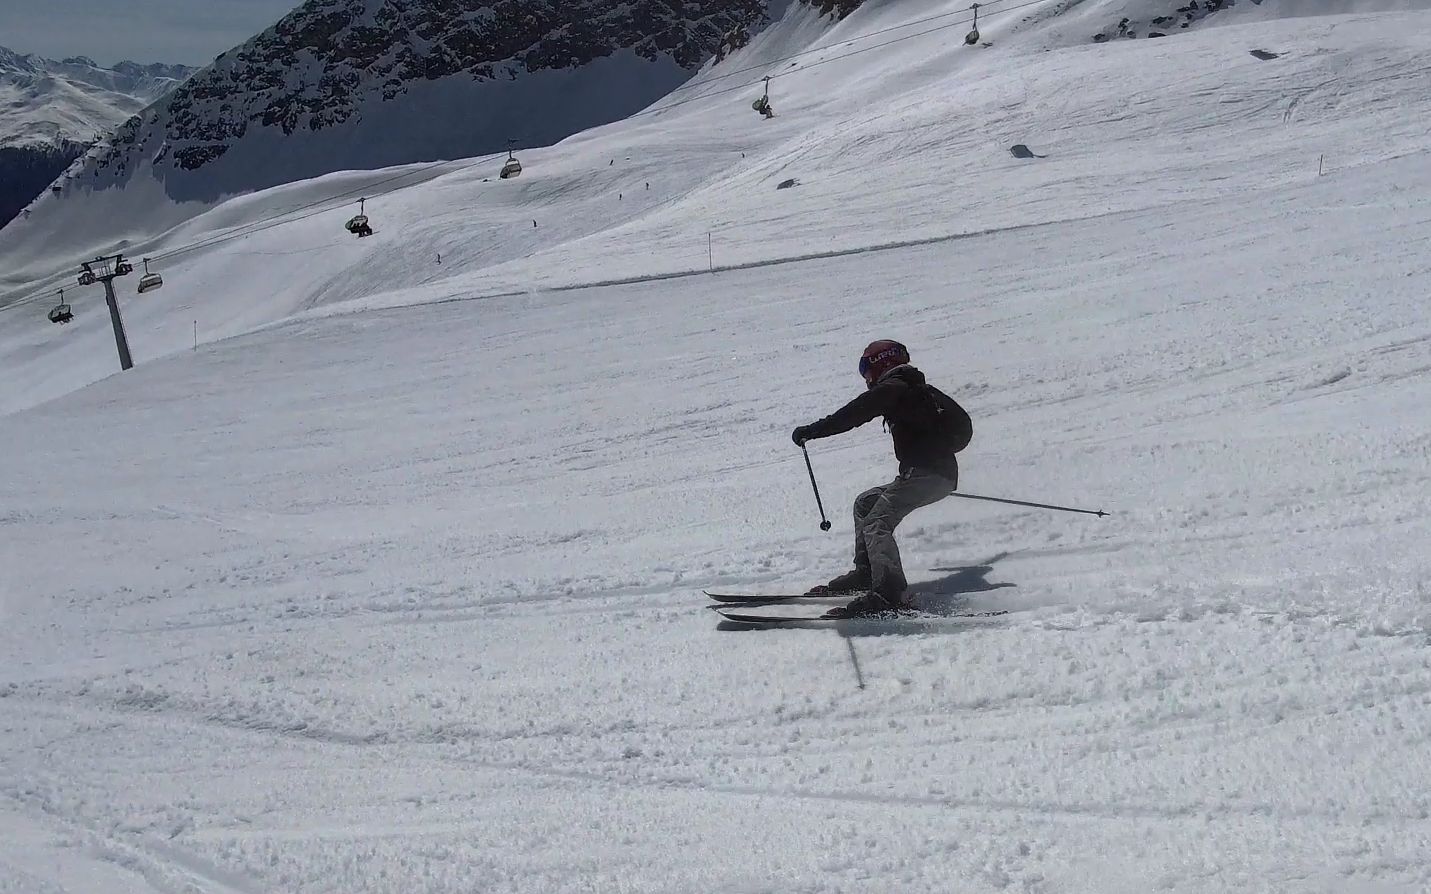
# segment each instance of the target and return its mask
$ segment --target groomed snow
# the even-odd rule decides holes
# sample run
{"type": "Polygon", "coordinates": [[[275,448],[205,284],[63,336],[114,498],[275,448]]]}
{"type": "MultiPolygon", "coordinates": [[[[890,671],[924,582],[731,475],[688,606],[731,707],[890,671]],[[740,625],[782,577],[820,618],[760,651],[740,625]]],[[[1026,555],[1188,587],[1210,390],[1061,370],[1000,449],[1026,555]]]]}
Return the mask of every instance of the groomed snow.
{"type": "MultiPolygon", "coordinates": [[[[41,304],[0,318],[0,665],[0,892],[221,892],[679,891],[1410,892],[1431,889],[1431,557],[1431,336],[1427,12],[1235,23],[1166,39],[1046,51],[1058,21],[972,52],[937,34],[777,80],[776,120],[759,122],[742,92],[648,114],[528,155],[519,181],[482,183],[490,169],[429,170],[370,209],[378,235],[352,241],[337,210],[179,257],[160,293],[123,299],[138,367],[119,376],[97,296],[76,299],[75,324],[43,325],[41,304]],[[921,602],[934,611],[1012,609],[1002,618],[818,630],[719,631],[699,588],[788,590],[845,569],[853,495],[893,474],[887,438],[875,425],[810,448],[835,531],[823,535],[791,430],[857,394],[856,355],[872,337],[895,337],[975,415],[976,441],[962,456],[964,491],[1112,510],[1106,520],[950,500],[912,516],[899,538],[921,602]],[[1013,160],[1015,141],[1050,158],[1013,160]]],[[[155,252],[385,175],[349,174],[254,196],[150,240],[155,252]]],[[[810,39],[798,9],[774,29],[810,39]]]]}

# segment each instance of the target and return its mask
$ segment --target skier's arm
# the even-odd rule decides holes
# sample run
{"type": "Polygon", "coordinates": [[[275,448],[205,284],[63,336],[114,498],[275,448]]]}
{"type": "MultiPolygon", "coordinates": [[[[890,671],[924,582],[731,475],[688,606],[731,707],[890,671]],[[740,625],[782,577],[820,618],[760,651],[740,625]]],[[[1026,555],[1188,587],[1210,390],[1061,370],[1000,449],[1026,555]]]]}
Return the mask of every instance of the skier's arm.
{"type": "Polygon", "coordinates": [[[878,385],[862,394],[834,413],[802,429],[805,440],[824,438],[844,433],[893,411],[898,399],[900,386],[891,383],[878,385]]]}

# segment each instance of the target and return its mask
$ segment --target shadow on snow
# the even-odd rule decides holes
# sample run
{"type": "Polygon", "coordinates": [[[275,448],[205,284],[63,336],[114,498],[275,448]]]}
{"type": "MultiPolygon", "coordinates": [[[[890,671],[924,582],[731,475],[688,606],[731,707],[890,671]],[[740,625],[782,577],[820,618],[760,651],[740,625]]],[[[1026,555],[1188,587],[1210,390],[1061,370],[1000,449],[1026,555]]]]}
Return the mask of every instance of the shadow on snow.
{"type": "Polygon", "coordinates": [[[974,624],[984,627],[1006,621],[1006,615],[987,618],[962,618],[958,616],[974,611],[998,610],[998,604],[972,605],[971,595],[1017,586],[1008,582],[992,582],[987,579],[997,563],[1010,555],[1006,551],[975,565],[933,568],[934,572],[945,572],[944,577],[912,584],[908,592],[909,598],[923,614],[914,617],[890,619],[871,618],[835,621],[821,620],[806,623],[751,624],[721,621],[716,629],[723,631],[746,631],[800,628],[832,629],[845,637],[902,635],[957,634],[974,624]]]}

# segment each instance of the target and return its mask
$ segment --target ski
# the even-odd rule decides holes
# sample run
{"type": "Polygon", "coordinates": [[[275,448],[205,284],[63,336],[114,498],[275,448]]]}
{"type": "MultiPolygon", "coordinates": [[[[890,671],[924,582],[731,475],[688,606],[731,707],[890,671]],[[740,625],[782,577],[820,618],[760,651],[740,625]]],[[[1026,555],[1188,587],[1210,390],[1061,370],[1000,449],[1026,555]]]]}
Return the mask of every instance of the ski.
{"type": "Polygon", "coordinates": [[[718,602],[738,604],[757,605],[785,603],[803,599],[819,599],[850,598],[853,594],[846,593],[829,595],[809,594],[748,594],[713,592],[703,590],[704,595],[718,602]]]}
{"type": "Polygon", "coordinates": [[[1009,614],[1009,610],[1000,610],[962,613],[947,615],[920,612],[896,613],[849,618],[831,618],[818,615],[789,616],[755,614],[716,605],[709,607],[724,619],[737,623],[754,625],[805,624],[816,622],[836,623],[843,621],[911,621],[926,622],[944,620],[967,620],[997,617],[1009,614]]]}

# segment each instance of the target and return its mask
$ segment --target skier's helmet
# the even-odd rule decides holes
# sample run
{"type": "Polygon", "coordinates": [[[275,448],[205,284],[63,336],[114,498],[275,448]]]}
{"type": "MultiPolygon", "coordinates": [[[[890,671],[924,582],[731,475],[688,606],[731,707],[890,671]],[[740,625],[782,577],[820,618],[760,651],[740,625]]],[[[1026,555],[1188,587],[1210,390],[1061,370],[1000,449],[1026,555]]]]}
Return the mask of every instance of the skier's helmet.
{"type": "Polygon", "coordinates": [[[896,367],[910,362],[910,356],[906,347],[900,343],[892,340],[879,340],[872,342],[864,351],[859,362],[859,372],[871,388],[885,373],[896,367]]]}

